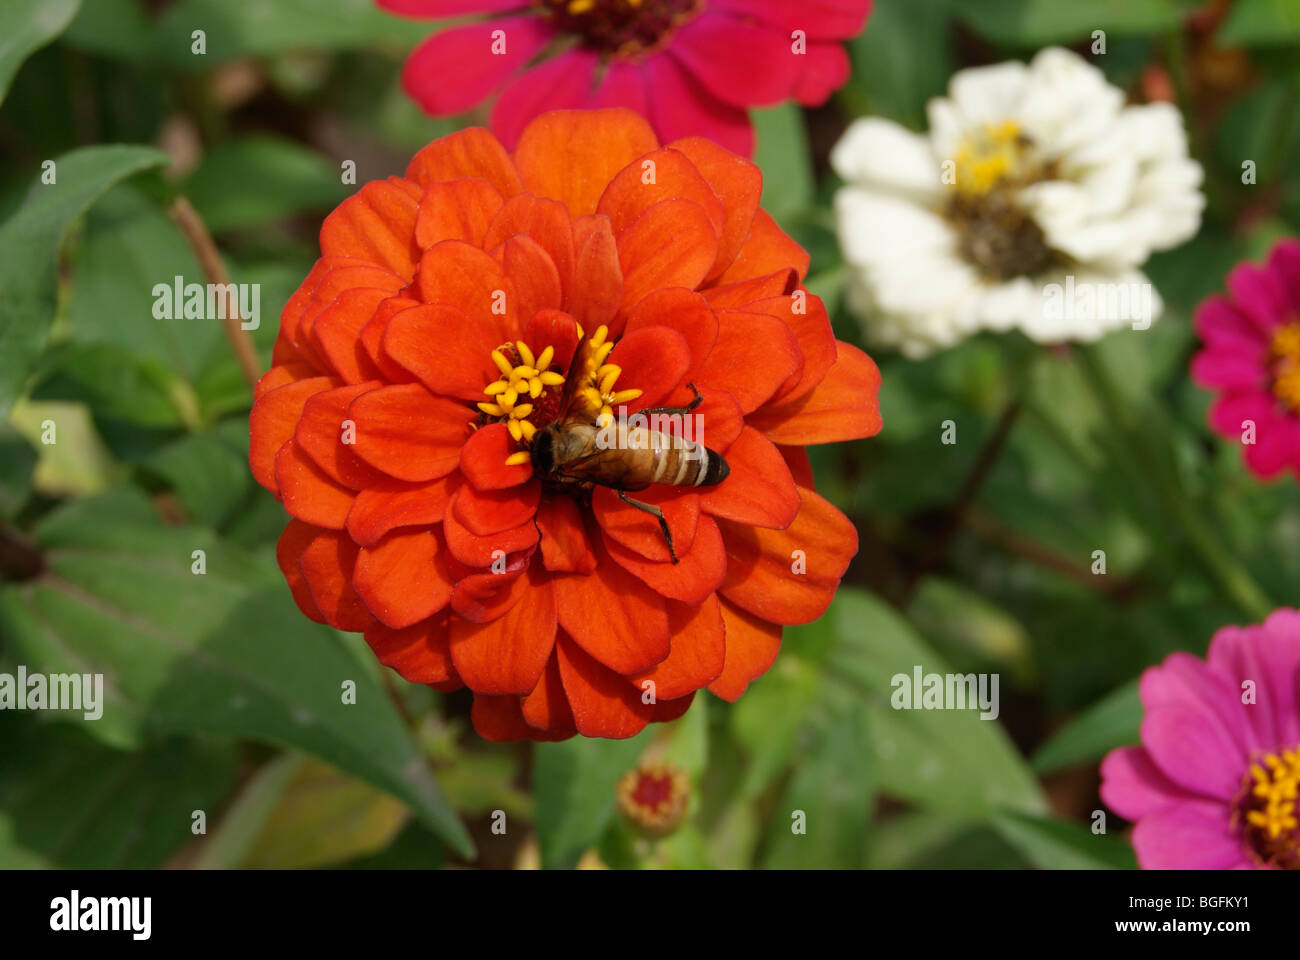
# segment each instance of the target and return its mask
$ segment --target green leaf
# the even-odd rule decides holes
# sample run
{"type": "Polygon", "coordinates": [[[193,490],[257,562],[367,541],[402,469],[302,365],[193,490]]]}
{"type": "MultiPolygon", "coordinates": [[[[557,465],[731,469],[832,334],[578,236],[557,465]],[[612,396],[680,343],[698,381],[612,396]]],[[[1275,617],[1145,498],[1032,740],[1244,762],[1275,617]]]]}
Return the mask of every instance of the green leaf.
{"type": "Polygon", "coordinates": [[[99,738],[129,745],[140,741],[146,728],[247,737],[297,747],[400,798],[462,855],[471,856],[472,844],[382,688],[334,632],[302,617],[272,563],[220,541],[206,529],[162,527],[154,518],[152,505],[131,490],[119,490],[98,499],[76,502],[46,518],[36,532],[48,566],[44,576],[0,589],[0,628],[13,639],[31,671],[104,673],[104,716],[96,722],[54,713],[57,718],[83,723],[99,738]],[[194,550],[205,550],[206,574],[192,573],[194,550]],[[355,704],[343,702],[344,683],[355,683],[355,704]]]}
{"type": "Polygon", "coordinates": [[[9,517],[19,510],[29,495],[32,487],[32,472],[36,463],[36,453],[32,446],[8,424],[0,423],[0,518],[9,517]]]}
{"type": "Polygon", "coordinates": [[[1139,729],[1143,713],[1138,691],[1138,680],[1132,680],[1081,713],[1040,747],[1033,757],[1033,768],[1041,774],[1072,765],[1096,760],[1113,748],[1138,743],[1139,729]]]}
{"type": "Polygon", "coordinates": [[[750,761],[738,790],[741,796],[752,797],[760,793],[787,764],[795,751],[800,729],[805,725],[807,712],[817,699],[821,677],[816,667],[793,656],[779,657],[773,669],[752,685],[730,713],[733,733],[737,741],[747,749],[750,761]]]}
{"type": "Polygon", "coordinates": [[[628,740],[601,740],[576,737],[563,742],[538,744],[535,753],[533,780],[539,846],[543,868],[568,868],[576,864],[584,852],[595,843],[605,828],[614,809],[616,783],[623,774],[634,767],[650,734],[648,730],[628,740]]]}
{"type": "Polygon", "coordinates": [[[1087,827],[1048,818],[1040,818],[1010,813],[999,813],[993,819],[993,826],[1004,839],[1022,853],[1034,866],[1044,869],[1136,869],[1136,859],[1128,842],[1106,834],[1093,834],[1087,827]]]}
{"type": "Polygon", "coordinates": [[[0,810],[0,868],[43,866],[80,869],[133,869],[158,867],[192,839],[192,812],[202,809],[211,820],[234,777],[234,751],[229,745],[169,738],[129,753],[98,744],[79,730],[50,724],[21,723],[8,719],[5,736],[0,737],[0,810]]]}
{"type": "Polygon", "coordinates": [[[0,103],[2,103],[18,70],[27,57],[56,38],[67,26],[77,12],[81,0],[7,0],[0,8],[0,103]]]}
{"type": "Polygon", "coordinates": [[[207,431],[188,435],[158,451],[141,465],[163,477],[172,487],[189,515],[208,527],[219,528],[228,520],[245,500],[252,484],[247,464],[248,422],[231,420],[207,431]]]}
{"type": "Polygon", "coordinates": [[[842,587],[828,615],[833,618],[840,643],[830,656],[830,675],[853,685],[866,699],[881,791],[928,809],[985,815],[1001,807],[1036,814],[1047,809],[1043,794],[1031,771],[996,720],[982,719],[978,709],[952,710],[892,709],[892,678],[900,673],[910,678],[916,665],[926,674],[950,672],[943,660],[920,641],[905,620],[872,595],[842,587]]]}
{"type": "Polygon", "coordinates": [[[1036,47],[1051,43],[1077,40],[1089,37],[1095,29],[1116,35],[1148,34],[1176,28],[1180,24],[1182,13],[1176,0],[1092,0],[1086,3],[1066,3],[1059,0],[962,0],[956,7],[957,15],[973,29],[996,42],[1019,47],[1036,47]]]}
{"type": "Polygon", "coordinates": [[[152,26],[140,0],[94,0],[83,5],[64,35],[64,41],[76,47],[98,54],[117,57],[121,59],[139,61],[148,56],[152,33],[152,26]]]}
{"type": "Polygon", "coordinates": [[[34,361],[45,345],[55,315],[56,297],[56,259],[66,231],[110,186],[138,172],[167,163],[167,155],[150,147],[112,145],[81,148],[55,159],[55,183],[35,183],[22,207],[0,229],[0,416],[5,413],[22,390],[34,361]]]}
{"type": "Polygon", "coordinates": [[[256,227],[295,213],[314,210],[329,210],[344,199],[346,192],[342,184],[340,170],[332,167],[321,155],[294,142],[278,137],[254,136],[221,145],[207,154],[186,183],[185,191],[211,231],[256,227]]]}
{"type": "Polygon", "coordinates": [[[139,426],[160,429],[181,427],[182,422],[177,395],[178,385],[166,368],[153,358],[137,356],[116,344],[66,344],[50,351],[42,365],[48,372],[42,374],[32,394],[32,399],[85,403],[97,417],[122,420],[139,426]]]}
{"type": "Polygon", "coordinates": [[[195,70],[205,70],[214,64],[237,57],[319,49],[352,49],[386,41],[405,51],[434,30],[433,22],[400,18],[378,9],[371,0],[255,0],[182,0],[170,6],[156,25],[154,41],[156,55],[169,64],[195,70]],[[194,30],[205,31],[206,54],[193,53],[194,30]]]}
{"type": "Polygon", "coordinates": [[[756,138],[755,162],[763,172],[762,207],[786,228],[813,203],[813,178],[810,154],[802,111],[793,102],[784,105],[752,112],[756,138]]]}
{"type": "Polygon", "coordinates": [[[1227,19],[1216,33],[1216,42],[1225,46],[1238,45],[1257,45],[1262,46],[1300,42],[1300,6],[1292,0],[1236,0],[1227,19]]]}
{"type": "Polygon", "coordinates": [[[854,83],[842,94],[862,108],[856,112],[883,115],[915,129],[925,128],[925,107],[929,98],[943,95],[952,71],[950,0],[912,0],[906,4],[879,3],[872,11],[868,27],[851,43],[854,83]]]}

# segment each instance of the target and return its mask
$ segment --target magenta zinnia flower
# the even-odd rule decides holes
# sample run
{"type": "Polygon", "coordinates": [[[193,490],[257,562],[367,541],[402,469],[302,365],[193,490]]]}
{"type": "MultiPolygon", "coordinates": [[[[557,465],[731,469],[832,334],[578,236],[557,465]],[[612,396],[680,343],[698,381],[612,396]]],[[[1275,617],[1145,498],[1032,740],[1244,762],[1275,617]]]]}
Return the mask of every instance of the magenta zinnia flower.
{"type": "Polygon", "coordinates": [[[1208,415],[1213,430],[1242,444],[1244,460],[1254,474],[1267,480],[1288,467],[1300,474],[1300,241],[1286,238],[1275,245],[1265,265],[1239,263],[1227,277],[1228,296],[1209,297],[1197,310],[1196,326],[1205,347],[1192,359],[1191,371],[1194,380],[1219,394],[1208,415]]]}
{"type": "Polygon", "coordinates": [[[1223,628],[1214,635],[1205,661],[1186,653],[1176,653],[1141,676],[1140,693],[1145,715],[1141,728],[1142,746],[1113,750],[1102,763],[1102,798],[1112,809],[1136,823],[1132,838],[1140,866],[1146,869],[1204,869],[1249,868],[1300,869],[1300,830],[1297,826],[1297,788],[1300,783],[1300,610],[1277,610],[1262,625],[1223,628]]]}
{"type": "Polygon", "coordinates": [[[865,21],[873,0],[377,0],[380,6],[400,15],[435,18],[477,13],[503,15],[440,31],[423,42],[408,59],[402,78],[407,92],[432,116],[459,114],[497,93],[490,124],[497,136],[511,148],[530,118],[551,109],[623,106],[646,116],[663,142],[698,134],[747,157],[753,154],[753,133],[746,109],[791,100],[818,106],[849,79],[849,60],[839,41],[856,36],[865,21]]]}

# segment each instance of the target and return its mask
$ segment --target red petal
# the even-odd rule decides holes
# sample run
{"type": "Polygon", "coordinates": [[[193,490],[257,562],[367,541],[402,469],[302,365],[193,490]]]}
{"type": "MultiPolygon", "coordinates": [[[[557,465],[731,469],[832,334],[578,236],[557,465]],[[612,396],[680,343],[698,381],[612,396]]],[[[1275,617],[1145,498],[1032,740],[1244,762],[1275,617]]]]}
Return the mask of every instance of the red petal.
{"type": "Polygon", "coordinates": [[[416,378],[405,368],[389,357],[382,349],[382,341],[392,317],[404,310],[421,305],[419,301],[402,296],[390,298],[382,302],[361,332],[360,338],[368,354],[381,371],[383,378],[391,384],[415,382],[416,378]]]}
{"type": "Polygon", "coordinates": [[[381,266],[407,280],[411,279],[421,252],[415,242],[415,224],[419,209],[419,187],[398,178],[368,183],[337,207],[322,223],[320,242],[322,254],[327,257],[340,256],[364,260],[381,266]]]}
{"type": "Polygon", "coordinates": [[[619,260],[617,243],[608,218],[601,216],[587,216],[574,221],[575,256],[574,281],[566,291],[566,301],[569,313],[584,325],[584,329],[593,331],[601,325],[606,325],[614,337],[621,335],[622,327],[616,320],[616,315],[623,296],[623,278],[619,260]]]}
{"type": "Polygon", "coordinates": [[[714,309],[735,308],[742,308],[755,301],[788,296],[799,287],[799,281],[796,271],[788,267],[767,275],[704,290],[702,294],[714,309]]]}
{"type": "Polygon", "coordinates": [[[810,393],[791,403],[763,408],[750,416],[748,422],[775,443],[802,445],[838,442],[872,436],[879,432],[882,425],[878,400],[880,375],[875,363],[863,352],[848,344],[837,343],[837,361],[825,377],[810,393]]]}
{"type": "Polygon", "coordinates": [[[615,386],[616,390],[635,388],[643,391],[641,396],[627,403],[627,412],[632,413],[658,405],[683,379],[691,364],[690,348],[681,334],[666,327],[647,327],[622,337],[610,354],[608,362],[622,368],[622,372],[615,386]]]}
{"type": "Polygon", "coordinates": [[[579,46],[566,48],[556,56],[518,74],[502,90],[495,101],[491,114],[491,126],[506,145],[514,145],[531,120],[549,110],[579,108],[584,105],[601,58],[598,52],[579,46]]]}
{"type": "Polygon", "coordinates": [[[510,197],[522,191],[519,177],[511,160],[497,139],[484,128],[474,126],[434,141],[419,151],[408,165],[405,176],[425,188],[435,181],[469,178],[488,179],[503,197],[510,197]]]}
{"type": "Polygon", "coordinates": [[[734,702],[743,694],[749,683],[767,671],[775,660],[780,648],[782,627],[757,618],[724,600],[721,604],[721,612],[725,627],[726,641],[725,663],[721,675],[708,686],[709,691],[722,699],[734,702]]]}
{"type": "Polygon", "coordinates": [[[658,700],[653,706],[653,711],[651,721],[655,723],[670,722],[678,719],[686,713],[694,699],[694,692],[683,697],[671,700],[658,700]]]}
{"type": "Polygon", "coordinates": [[[352,451],[352,443],[344,443],[348,404],[357,397],[382,385],[377,380],[316,393],[305,404],[294,434],[295,443],[334,481],[353,490],[361,490],[382,480],[383,476],[358,458],[352,451]]]}
{"type": "Polygon", "coordinates": [[[276,478],[284,508],[295,518],[317,526],[338,530],[343,528],[353,500],[354,492],[334,482],[291,440],[284,445],[276,456],[276,478]]]}
{"type": "Polygon", "coordinates": [[[533,239],[525,235],[518,235],[506,240],[502,254],[503,266],[515,285],[518,311],[520,316],[531,317],[539,310],[551,310],[559,308],[563,301],[563,286],[560,273],[548,253],[533,239]]]}
{"type": "Polygon", "coordinates": [[[455,401],[433,396],[420,384],[405,384],[381,388],[362,395],[349,404],[347,417],[356,423],[355,452],[370,465],[397,479],[418,482],[436,479],[454,470],[460,456],[460,449],[469,433],[470,410],[455,401]]]}
{"type": "Polygon", "coordinates": [[[445,240],[459,240],[481,248],[489,226],[504,202],[500,192],[488,181],[478,178],[433,182],[429,184],[420,202],[415,231],[416,245],[425,250],[445,240]]]}
{"type": "Polygon", "coordinates": [[[752,427],[745,427],[740,437],[727,451],[726,458],[731,473],[720,485],[700,489],[701,505],[710,515],[749,525],[778,529],[788,527],[799,511],[800,500],[793,478],[780,451],[752,427]]]}
{"type": "Polygon", "coordinates": [[[622,678],[589,656],[575,643],[562,634],[557,644],[559,668],[565,692],[573,713],[576,730],[584,736],[622,739],[635,735],[648,723],[653,712],[650,705],[642,702],[641,695],[622,678]]]}
{"type": "Polygon", "coordinates": [[[362,546],[372,546],[390,531],[406,526],[424,526],[441,522],[450,496],[450,490],[454,474],[426,483],[409,483],[386,478],[362,491],[357,495],[347,519],[347,529],[353,540],[362,546]]]}
{"type": "Polygon", "coordinates": [[[669,141],[688,136],[703,136],[742,156],[751,156],[754,148],[754,134],[747,111],[725,103],[714,96],[681,64],[668,52],[660,52],[646,57],[640,64],[649,101],[649,114],[656,128],[669,141]]]}
{"type": "Polygon", "coordinates": [[[469,484],[461,485],[451,499],[450,508],[460,523],[472,534],[478,536],[488,536],[517,527],[531,520],[537,511],[541,490],[541,483],[535,480],[526,484],[501,490],[489,490],[481,491],[469,484]]]}
{"type": "Polygon", "coordinates": [[[653,681],[655,698],[660,701],[669,701],[684,697],[709,684],[722,673],[725,659],[726,641],[719,599],[712,593],[699,606],[670,602],[667,606],[672,637],[669,656],[649,670],[630,677],[638,689],[644,689],[645,681],[653,681]]]}
{"type": "Polygon", "coordinates": [[[708,303],[698,294],[683,288],[667,288],[651,292],[629,311],[624,336],[642,329],[658,326],[675,330],[686,340],[692,362],[683,376],[689,381],[714,347],[718,334],[718,321],[708,303]]]}
{"type": "Polygon", "coordinates": [[[476,694],[471,711],[471,719],[475,729],[484,739],[495,742],[510,742],[520,740],[553,741],[566,739],[572,735],[571,731],[548,732],[533,728],[525,722],[521,708],[520,698],[516,696],[493,696],[476,694]]]}
{"type": "Polygon", "coordinates": [[[695,539],[689,552],[679,553],[679,563],[650,561],[607,537],[605,543],[611,556],[624,568],[634,574],[657,593],[667,598],[687,603],[700,603],[723,583],[728,571],[728,558],[718,526],[710,516],[700,516],[695,539]]]}
{"type": "Polygon", "coordinates": [[[564,205],[557,201],[522,194],[507,201],[493,221],[482,244],[484,249],[491,250],[515,236],[522,234],[532,239],[546,251],[566,286],[572,281],[575,247],[571,222],[564,205]]]}
{"type": "Polygon", "coordinates": [[[495,561],[503,561],[508,555],[531,548],[537,543],[539,535],[536,525],[531,519],[516,527],[500,531],[487,536],[479,536],[472,533],[457,519],[453,510],[449,509],[444,518],[444,531],[452,556],[468,567],[487,568],[495,561]]]}
{"type": "Polygon", "coordinates": [[[525,721],[534,728],[558,732],[576,732],[573,715],[566,696],[559,670],[558,655],[553,650],[539,683],[522,702],[522,710],[525,721]]]}
{"type": "Polygon", "coordinates": [[[491,352],[501,345],[500,333],[491,328],[465,323],[462,308],[452,305],[436,303],[416,306],[392,316],[383,335],[382,348],[386,354],[419,379],[431,391],[440,395],[475,402],[486,400],[483,390],[486,385],[500,376],[500,372],[491,359],[491,352]]]}
{"type": "MultiPolygon", "coordinates": [[[[670,556],[662,529],[657,518],[652,514],[626,503],[611,488],[599,487],[592,494],[592,507],[596,518],[606,536],[644,558],[655,561],[670,561],[670,556]]],[[[700,496],[694,490],[679,490],[664,484],[635,493],[634,499],[660,508],[672,536],[675,550],[680,558],[690,550],[696,535],[700,512],[700,496]]]]}
{"type": "Polygon", "coordinates": [[[811,623],[825,612],[843,575],[858,547],[857,533],[851,522],[830,503],[810,489],[798,488],[801,505],[794,522],[783,531],[742,526],[725,520],[719,521],[723,531],[727,555],[727,578],[720,591],[724,598],[765,620],[781,624],[811,623]]]}
{"type": "Polygon", "coordinates": [[[704,392],[706,385],[727,390],[738,402],[746,415],[760,406],[779,388],[800,370],[802,362],[794,336],[788,326],[776,318],[763,314],[723,310],[718,313],[719,333],[716,345],[697,372],[699,388],[704,392]]]}
{"type": "Polygon", "coordinates": [[[346,383],[354,384],[380,376],[380,372],[360,341],[360,334],[380,304],[391,296],[387,290],[374,288],[355,288],[344,291],[324,310],[315,317],[311,331],[312,338],[321,355],[325,357],[346,383]]]}
{"type": "Polygon", "coordinates": [[[540,531],[540,543],[545,569],[555,572],[571,572],[589,574],[596,568],[596,558],[589,542],[580,510],[570,497],[554,497],[542,500],[537,512],[536,521],[540,531]]]}
{"type": "Polygon", "coordinates": [[[425,252],[418,267],[418,287],[425,302],[446,304],[459,308],[463,315],[459,323],[443,333],[442,339],[470,334],[479,342],[491,342],[493,347],[517,339],[520,327],[516,312],[514,285],[494,259],[482,250],[460,241],[450,240],[436,245],[425,252]]]}
{"type": "Polygon", "coordinates": [[[715,14],[696,17],[680,26],[667,49],[711,93],[723,102],[739,108],[775,105],[789,98],[802,67],[803,55],[794,53],[788,34],[747,18],[742,19],[715,14]]]}
{"type": "Polygon", "coordinates": [[[504,423],[494,423],[481,428],[472,434],[461,450],[459,464],[461,471],[469,482],[481,490],[505,489],[526,483],[532,476],[531,462],[507,466],[506,459],[521,449],[520,445],[511,437],[504,423]]]}
{"type": "Polygon", "coordinates": [[[250,437],[249,464],[254,477],[260,485],[278,496],[279,492],[275,477],[275,457],[281,447],[293,437],[305,403],[313,395],[339,386],[339,381],[329,377],[314,377],[292,382],[268,391],[256,400],[250,414],[250,437]]]}
{"type": "Polygon", "coordinates": [[[333,531],[321,531],[303,551],[299,560],[299,568],[311,593],[312,599],[328,624],[343,631],[362,631],[374,624],[374,619],[354,589],[352,579],[358,553],[358,547],[344,534],[333,531]]]}
{"type": "Polygon", "coordinates": [[[373,546],[360,549],[352,582],[368,609],[382,622],[393,629],[405,628],[426,619],[447,605],[452,589],[444,563],[439,539],[433,529],[395,530],[373,546]]]}
{"type": "Polygon", "coordinates": [[[762,174],[757,165],[700,136],[674,141],[670,146],[686,155],[693,163],[721,201],[725,211],[717,257],[707,279],[712,280],[722,275],[735,259],[749,233],[762,193],[762,174]]]}
{"type": "Polygon", "coordinates": [[[548,346],[554,347],[554,360],[552,368],[558,370],[566,370],[576,349],[578,341],[577,325],[573,317],[567,313],[557,310],[543,310],[534,313],[524,326],[524,340],[538,354],[548,346]]]}
{"type": "Polygon", "coordinates": [[[685,287],[693,290],[702,282],[714,263],[718,248],[718,239],[708,215],[702,207],[687,200],[671,199],[653,205],[616,235],[624,288],[622,307],[625,311],[636,305],[647,293],[662,287],[685,287]]]}
{"type": "Polygon", "coordinates": [[[667,148],[661,148],[635,160],[616,175],[605,189],[597,206],[597,213],[609,216],[615,236],[629,226],[643,213],[658,202],[673,199],[685,199],[697,204],[706,212],[716,234],[720,234],[725,216],[723,205],[694,164],[681,152],[667,148]]]}
{"type": "Polygon", "coordinates": [[[297,520],[291,520],[278,539],[276,553],[277,562],[299,608],[310,619],[319,623],[326,622],[315,602],[299,565],[303,553],[323,530],[297,520]]]}
{"type": "Polygon", "coordinates": [[[798,486],[815,489],[814,475],[809,457],[805,448],[796,446],[777,446],[789,469],[795,482],[798,486]]]}
{"type": "Polygon", "coordinates": [[[527,575],[517,578],[519,600],[500,618],[484,623],[474,623],[454,616],[451,622],[451,652],[457,671],[468,686],[476,692],[496,695],[529,693],[536,687],[553,649],[557,626],[553,593],[547,576],[527,575]]]}
{"type": "Polygon", "coordinates": [[[597,569],[590,575],[556,575],[555,586],[559,622],[566,632],[589,653],[619,673],[628,674],[647,669],[662,660],[669,652],[668,619],[663,598],[645,587],[639,580],[612,560],[598,539],[593,539],[592,547],[597,559],[597,569]]]}
{"type": "Polygon", "coordinates": [[[779,270],[795,269],[801,282],[806,275],[810,262],[809,254],[782,231],[770,215],[760,208],[756,213],[747,239],[736,259],[717,281],[719,287],[767,275],[779,270]]]}
{"type": "Polygon", "coordinates": [[[521,590],[527,589],[527,582],[518,583],[530,564],[534,551],[526,550],[509,558],[501,572],[478,573],[462,576],[458,579],[452,592],[451,603],[453,610],[466,620],[474,622],[488,622],[503,616],[522,596],[521,590]]]}
{"type": "Polygon", "coordinates": [[[426,684],[447,683],[459,680],[452,665],[448,643],[449,629],[449,612],[443,611],[429,619],[398,631],[377,623],[365,632],[365,640],[381,664],[393,669],[408,682],[426,684]]]}

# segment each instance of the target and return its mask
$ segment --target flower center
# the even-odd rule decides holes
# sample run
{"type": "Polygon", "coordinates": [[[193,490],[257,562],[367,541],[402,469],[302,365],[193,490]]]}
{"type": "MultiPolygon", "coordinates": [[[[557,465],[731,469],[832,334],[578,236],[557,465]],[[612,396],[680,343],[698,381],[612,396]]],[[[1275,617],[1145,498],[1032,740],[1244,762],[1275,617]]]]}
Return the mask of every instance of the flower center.
{"type": "Polygon", "coordinates": [[[506,465],[526,464],[530,458],[529,447],[537,431],[562,415],[585,413],[594,418],[613,414],[613,407],[641,396],[640,389],[615,390],[622,369],[606,361],[615,344],[608,339],[608,329],[602,325],[582,344],[583,350],[574,360],[569,375],[578,377],[569,410],[560,410],[561,392],[557,389],[565,384],[567,377],[550,369],[556,351],[549,345],[538,355],[522,340],[504,344],[490,353],[501,377],[485,386],[484,393],[489,399],[476,405],[484,416],[483,422],[504,422],[511,436],[522,448],[506,457],[506,465]]]}
{"type": "Polygon", "coordinates": [[[1036,155],[1033,144],[1014,121],[982,125],[960,143],[945,181],[952,187],[947,214],[958,230],[961,250],[966,259],[1000,281],[1041,272],[1061,258],[1049,247],[1039,225],[1021,207],[1016,196],[1017,190],[1049,177],[1049,172],[1036,155]]]}
{"type": "Polygon", "coordinates": [[[1273,337],[1270,350],[1272,374],[1272,390],[1275,396],[1293,412],[1300,413],[1300,321],[1294,321],[1278,328],[1273,337]]]}
{"type": "Polygon", "coordinates": [[[673,29],[693,17],[701,6],[700,0],[544,0],[552,12],[552,20],[561,31],[577,35],[589,46],[610,54],[633,57],[659,45],[673,29]]]}
{"type": "Polygon", "coordinates": [[[1264,755],[1253,764],[1243,781],[1242,792],[1238,802],[1239,827],[1248,848],[1262,865],[1285,869],[1300,869],[1300,831],[1297,819],[1297,794],[1300,787],[1300,743],[1294,748],[1264,755]]]}
{"type": "Polygon", "coordinates": [[[620,809],[632,824],[644,831],[660,835],[670,832],[679,824],[685,812],[689,798],[689,780],[684,772],[666,764],[651,762],[629,772],[622,777],[616,788],[620,809]]]}

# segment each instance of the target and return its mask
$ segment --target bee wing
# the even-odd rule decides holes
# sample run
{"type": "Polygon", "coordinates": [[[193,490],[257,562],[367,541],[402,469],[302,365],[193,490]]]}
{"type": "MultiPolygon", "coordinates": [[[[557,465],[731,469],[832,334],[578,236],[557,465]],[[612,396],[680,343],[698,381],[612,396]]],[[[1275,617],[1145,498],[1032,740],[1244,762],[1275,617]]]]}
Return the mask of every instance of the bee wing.
{"type": "Polygon", "coordinates": [[[583,379],[580,375],[582,371],[586,369],[594,349],[591,339],[584,334],[576,346],[566,374],[564,386],[560,401],[558,419],[563,420],[569,416],[583,379]]]}

